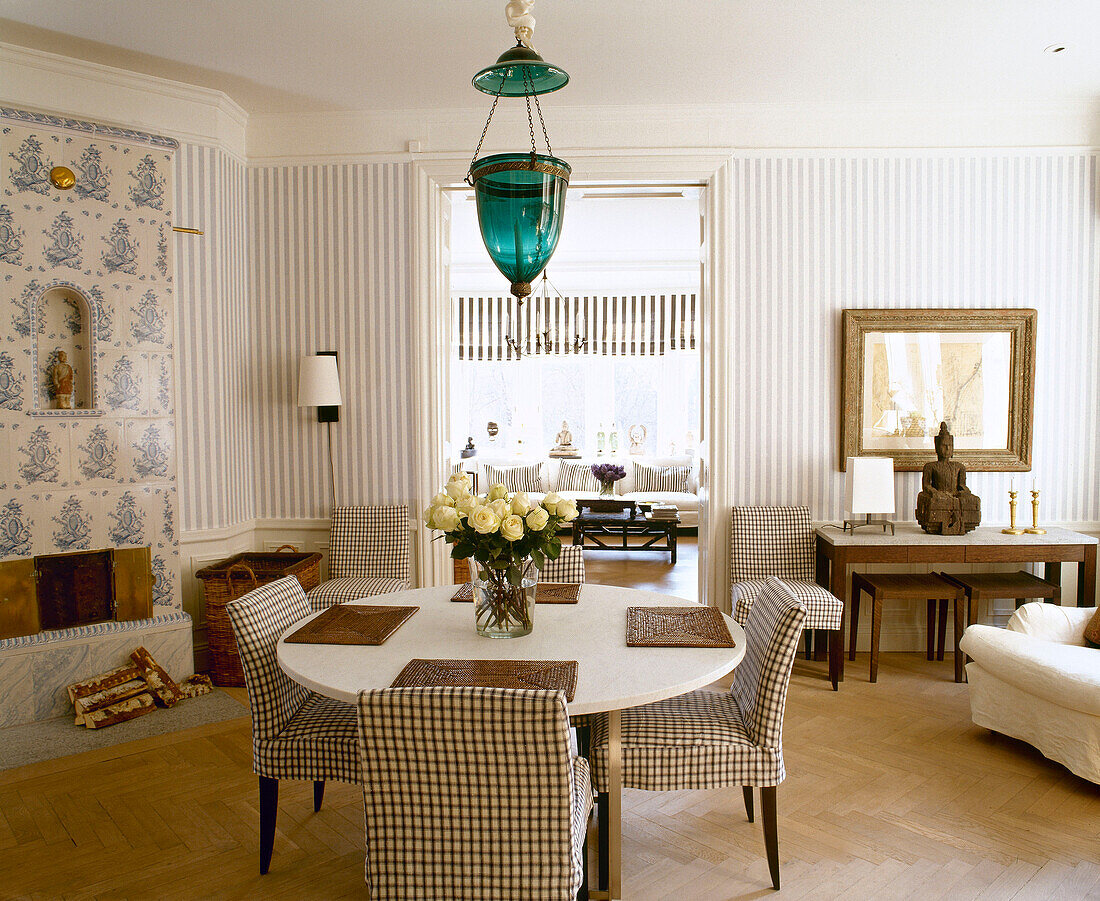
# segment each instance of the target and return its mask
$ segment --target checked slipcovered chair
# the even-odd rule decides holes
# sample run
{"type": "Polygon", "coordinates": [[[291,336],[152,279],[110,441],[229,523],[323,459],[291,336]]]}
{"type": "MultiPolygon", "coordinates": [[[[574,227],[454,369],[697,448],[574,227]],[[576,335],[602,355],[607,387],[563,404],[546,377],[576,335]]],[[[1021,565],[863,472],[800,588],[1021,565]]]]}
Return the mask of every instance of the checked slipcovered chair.
{"type": "Polygon", "coordinates": [[[731,511],[730,552],[733,618],[743,626],[754,602],[769,578],[780,578],[806,606],[805,628],[808,656],[812,630],[829,631],[829,676],[834,690],[838,689],[843,651],[843,602],[815,582],[815,535],[808,508],[804,506],[734,506],[731,511]]]}
{"type": "Polygon", "coordinates": [[[387,506],[341,506],[334,509],[330,534],[329,579],[309,591],[307,597],[314,611],[361,598],[409,589],[410,568],[409,513],[406,505],[387,506]]]}
{"type": "MultiPolygon", "coordinates": [[[[789,680],[806,614],[804,603],[778,579],[767,579],[745,621],[747,649],[728,692],[694,691],[682,696],[621,711],[622,787],[656,791],[692,790],[742,785],[748,821],[754,822],[753,787],[760,787],[766,851],[774,889],[780,888],[776,802],[776,786],[786,778],[782,745],[782,725],[789,680]]],[[[593,780],[600,795],[601,836],[605,833],[607,774],[607,719],[603,714],[592,717],[593,780]]],[[[601,841],[601,862],[605,856],[601,841]]]]}
{"type": "Polygon", "coordinates": [[[359,731],[363,763],[367,854],[365,876],[373,901],[393,899],[571,901],[586,884],[585,835],[593,803],[588,761],[571,753],[565,695],[561,691],[437,686],[362,691],[359,696],[359,731]]]}
{"type": "Polygon", "coordinates": [[[542,570],[536,570],[536,580],[540,582],[585,583],[585,566],[582,546],[573,545],[563,545],[559,556],[555,561],[547,560],[542,570]]]}
{"type": "Polygon", "coordinates": [[[291,575],[258,588],[225,606],[233,627],[248,690],[252,721],[254,770],[259,778],[260,824],[260,873],[267,874],[272,854],[278,805],[278,788],[281,778],[314,781],[314,812],[320,810],[326,780],[360,783],[361,779],[355,707],[312,692],[289,678],[278,665],[276,651],[279,638],[290,626],[313,612],[297,579],[291,575]]]}

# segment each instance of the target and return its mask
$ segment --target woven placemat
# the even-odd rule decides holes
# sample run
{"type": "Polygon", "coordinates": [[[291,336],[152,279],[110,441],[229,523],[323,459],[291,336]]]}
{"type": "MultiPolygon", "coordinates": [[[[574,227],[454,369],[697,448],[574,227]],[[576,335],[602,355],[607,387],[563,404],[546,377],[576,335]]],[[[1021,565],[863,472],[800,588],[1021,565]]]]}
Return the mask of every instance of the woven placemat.
{"type": "Polygon", "coordinates": [[[734,643],[721,613],[716,608],[698,605],[690,607],[629,607],[627,613],[627,629],[626,642],[628,646],[671,647],[733,647],[734,643]]]}
{"type": "MultiPolygon", "coordinates": [[[[548,582],[539,582],[536,589],[536,603],[557,604],[578,604],[579,597],[580,583],[548,582]]],[[[473,583],[467,582],[460,586],[451,599],[452,602],[473,602],[473,583]]]]}
{"type": "Polygon", "coordinates": [[[287,643],[337,644],[342,645],[380,645],[410,617],[419,610],[419,606],[395,606],[349,605],[340,604],[329,608],[286,638],[287,643]]]}
{"type": "Polygon", "coordinates": [[[544,660],[540,661],[457,659],[413,659],[405,666],[389,687],[446,686],[470,686],[499,688],[560,690],[565,692],[568,702],[573,700],[577,679],[578,661],[544,660]]]}

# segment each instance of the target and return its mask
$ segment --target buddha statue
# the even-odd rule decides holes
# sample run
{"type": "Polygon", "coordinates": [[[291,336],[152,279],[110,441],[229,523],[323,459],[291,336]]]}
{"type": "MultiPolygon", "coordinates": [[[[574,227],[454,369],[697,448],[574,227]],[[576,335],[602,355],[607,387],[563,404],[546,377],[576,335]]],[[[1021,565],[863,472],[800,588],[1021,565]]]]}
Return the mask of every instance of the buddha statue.
{"type": "Polygon", "coordinates": [[[939,433],[933,438],[938,461],[924,465],[922,473],[922,489],[917,497],[916,518],[922,529],[930,534],[961,535],[975,528],[980,522],[980,499],[966,487],[966,469],[963,464],[953,461],[953,438],[945,423],[941,422],[939,433]]]}
{"type": "Polygon", "coordinates": [[[581,455],[573,445],[573,437],[566,421],[563,421],[561,430],[556,437],[556,445],[549,451],[549,456],[555,458],[576,458],[581,455]]]}

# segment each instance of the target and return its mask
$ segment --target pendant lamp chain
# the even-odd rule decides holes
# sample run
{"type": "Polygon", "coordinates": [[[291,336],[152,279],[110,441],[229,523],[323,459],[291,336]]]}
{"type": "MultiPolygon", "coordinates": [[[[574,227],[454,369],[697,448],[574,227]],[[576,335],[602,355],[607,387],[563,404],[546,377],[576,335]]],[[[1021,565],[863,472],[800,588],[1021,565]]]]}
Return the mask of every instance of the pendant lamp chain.
{"type": "Polygon", "coordinates": [[[500,86],[494,96],[494,100],[490,110],[489,114],[473,156],[466,176],[464,180],[469,186],[473,186],[472,172],[474,164],[479,156],[483,143],[492,120],[507,79],[505,74],[502,73],[500,86]]]}
{"type": "Polygon", "coordinates": [[[526,103],[532,151],[532,160],[537,154],[536,140],[533,125],[531,106],[532,98],[534,101],[548,154],[553,157],[553,151],[551,147],[540,104],[528,71],[524,69],[523,73],[526,103]]]}

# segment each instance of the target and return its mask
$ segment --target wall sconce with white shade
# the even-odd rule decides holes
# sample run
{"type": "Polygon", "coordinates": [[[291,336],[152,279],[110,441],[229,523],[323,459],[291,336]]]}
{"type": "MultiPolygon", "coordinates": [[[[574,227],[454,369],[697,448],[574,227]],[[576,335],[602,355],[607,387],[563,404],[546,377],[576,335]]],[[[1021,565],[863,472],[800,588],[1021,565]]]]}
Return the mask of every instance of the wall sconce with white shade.
{"type": "Polygon", "coordinates": [[[881,525],[884,532],[888,529],[894,535],[894,524],[884,519],[873,519],[874,515],[893,514],[896,510],[893,459],[881,457],[848,457],[846,469],[846,509],[854,516],[864,515],[864,520],[848,519],[844,520],[844,531],[853,531],[860,526],[881,525]]]}
{"type": "Polygon", "coordinates": [[[298,391],[298,407],[318,406],[318,422],[339,422],[339,408],[342,404],[342,399],[336,351],[327,351],[302,358],[299,376],[298,391]]]}
{"type": "Polygon", "coordinates": [[[301,361],[298,386],[298,407],[316,406],[317,410],[318,422],[328,423],[328,447],[330,466],[330,476],[334,507],[336,502],[336,495],[332,444],[331,423],[339,421],[339,408],[342,404],[342,399],[336,351],[325,351],[313,356],[304,356],[301,361]]]}

